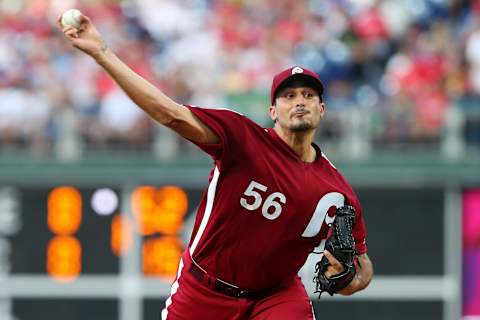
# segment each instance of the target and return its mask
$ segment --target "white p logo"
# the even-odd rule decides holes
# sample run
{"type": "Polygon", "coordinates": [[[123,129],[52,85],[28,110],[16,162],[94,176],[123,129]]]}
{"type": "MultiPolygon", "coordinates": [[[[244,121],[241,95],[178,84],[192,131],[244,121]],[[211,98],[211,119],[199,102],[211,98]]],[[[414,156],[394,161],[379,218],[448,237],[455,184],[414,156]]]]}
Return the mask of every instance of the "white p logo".
{"type": "Polygon", "coordinates": [[[292,75],[302,73],[305,71],[303,69],[299,67],[296,67],[292,69],[292,75]]]}

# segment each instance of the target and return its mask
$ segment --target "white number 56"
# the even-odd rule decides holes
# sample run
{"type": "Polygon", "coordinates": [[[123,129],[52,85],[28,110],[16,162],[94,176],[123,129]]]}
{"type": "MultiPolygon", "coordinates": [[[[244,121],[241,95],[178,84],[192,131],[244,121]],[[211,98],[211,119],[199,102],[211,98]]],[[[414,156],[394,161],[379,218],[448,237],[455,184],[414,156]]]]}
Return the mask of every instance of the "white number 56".
{"type": "MultiPolygon", "coordinates": [[[[258,209],[262,204],[263,199],[261,194],[258,192],[266,192],[268,188],[265,186],[255,181],[251,181],[250,183],[244,192],[244,196],[248,197],[249,199],[242,197],[240,201],[241,206],[250,211],[258,209]]],[[[281,204],[286,204],[286,199],[285,195],[279,192],[273,192],[267,197],[263,203],[262,210],[262,215],[269,220],[273,220],[279,217],[282,211],[282,207],[281,204]]]]}

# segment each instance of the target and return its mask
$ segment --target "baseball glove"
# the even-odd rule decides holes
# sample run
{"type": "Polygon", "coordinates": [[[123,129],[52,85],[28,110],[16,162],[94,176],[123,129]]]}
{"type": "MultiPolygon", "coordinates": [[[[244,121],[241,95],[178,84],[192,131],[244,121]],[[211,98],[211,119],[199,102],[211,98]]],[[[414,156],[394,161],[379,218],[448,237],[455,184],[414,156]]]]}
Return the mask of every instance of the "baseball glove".
{"type": "Polygon", "coordinates": [[[319,293],[319,298],[324,291],[332,295],[337,293],[348,285],[354,277],[356,272],[354,263],[355,255],[355,242],[352,234],[352,230],[355,219],[355,212],[353,206],[343,206],[336,209],[336,217],[332,225],[333,229],[325,244],[325,249],[329,251],[340,263],[342,263],[345,269],[342,273],[326,278],[325,273],[330,264],[328,260],[324,255],[316,265],[315,270],[316,276],[312,279],[316,285],[316,289],[315,293],[319,293]]]}

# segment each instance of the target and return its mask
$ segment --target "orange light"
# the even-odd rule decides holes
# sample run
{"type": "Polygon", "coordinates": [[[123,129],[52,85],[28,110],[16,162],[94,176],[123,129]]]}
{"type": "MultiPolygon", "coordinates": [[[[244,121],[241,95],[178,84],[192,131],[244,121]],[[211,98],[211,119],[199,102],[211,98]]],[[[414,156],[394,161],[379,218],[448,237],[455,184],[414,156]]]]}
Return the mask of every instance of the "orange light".
{"type": "Polygon", "coordinates": [[[76,238],[67,236],[56,236],[49,241],[47,248],[47,273],[57,281],[60,282],[66,283],[74,281],[79,275],[81,271],[81,263],[82,251],[80,242],[76,238]]]}
{"type": "Polygon", "coordinates": [[[140,233],[144,235],[152,235],[155,231],[155,224],[154,209],[156,205],[154,197],[156,190],[154,187],[148,186],[141,186],[134,190],[131,201],[132,209],[134,215],[137,221],[137,225],[140,233]]]}
{"type": "Polygon", "coordinates": [[[48,208],[47,223],[50,231],[58,235],[63,235],[65,236],[74,234],[80,227],[82,219],[82,198],[80,192],[76,189],[72,187],[58,187],[51,191],[48,197],[48,208]]]}
{"type": "Polygon", "coordinates": [[[156,201],[164,210],[168,211],[172,211],[181,216],[185,215],[188,207],[188,198],[184,190],[178,187],[174,186],[165,186],[158,191],[156,195],[156,201]]]}
{"type": "Polygon", "coordinates": [[[157,232],[170,235],[178,233],[183,225],[183,218],[187,211],[188,205],[188,198],[184,190],[175,186],[168,186],[158,189],[151,186],[140,186],[132,193],[132,210],[135,216],[140,233],[144,235],[151,235],[157,232]]]}
{"type": "Polygon", "coordinates": [[[184,190],[178,187],[172,186],[168,186],[160,189],[156,194],[158,206],[156,208],[156,216],[158,217],[156,220],[156,230],[161,233],[171,235],[178,233],[183,225],[183,219],[188,207],[188,198],[184,190]]]}
{"type": "Polygon", "coordinates": [[[133,233],[130,219],[120,215],[115,215],[112,220],[111,229],[111,248],[113,253],[117,256],[121,256],[125,254],[132,248],[133,242],[133,233]]]}
{"type": "Polygon", "coordinates": [[[142,249],[142,269],[144,274],[150,276],[154,276],[175,277],[178,265],[182,252],[182,244],[178,238],[168,236],[170,237],[153,238],[145,240],[142,249]]]}

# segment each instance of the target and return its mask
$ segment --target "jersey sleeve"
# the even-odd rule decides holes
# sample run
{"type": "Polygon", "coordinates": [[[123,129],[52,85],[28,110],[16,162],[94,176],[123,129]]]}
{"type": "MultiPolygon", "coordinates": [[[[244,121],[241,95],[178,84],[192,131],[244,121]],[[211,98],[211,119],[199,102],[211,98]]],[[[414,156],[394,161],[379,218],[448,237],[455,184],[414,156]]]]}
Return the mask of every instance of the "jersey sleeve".
{"type": "Polygon", "coordinates": [[[202,143],[191,141],[215,160],[219,160],[226,161],[230,158],[234,157],[241,147],[247,133],[248,128],[247,124],[249,120],[244,116],[237,112],[226,109],[209,109],[190,105],[186,105],[196,117],[211,129],[216,134],[219,139],[218,143],[212,144],[202,143]]]}
{"type": "Polygon", "coordinates": [[[366,237],[366,229],[364,220],[361,207],[358,201],[353,204],[356,214],[355,224],[353,228],[353,235],[355,242],[355,249],[357,255],[363,254],[367,252],[366,237]]]}

